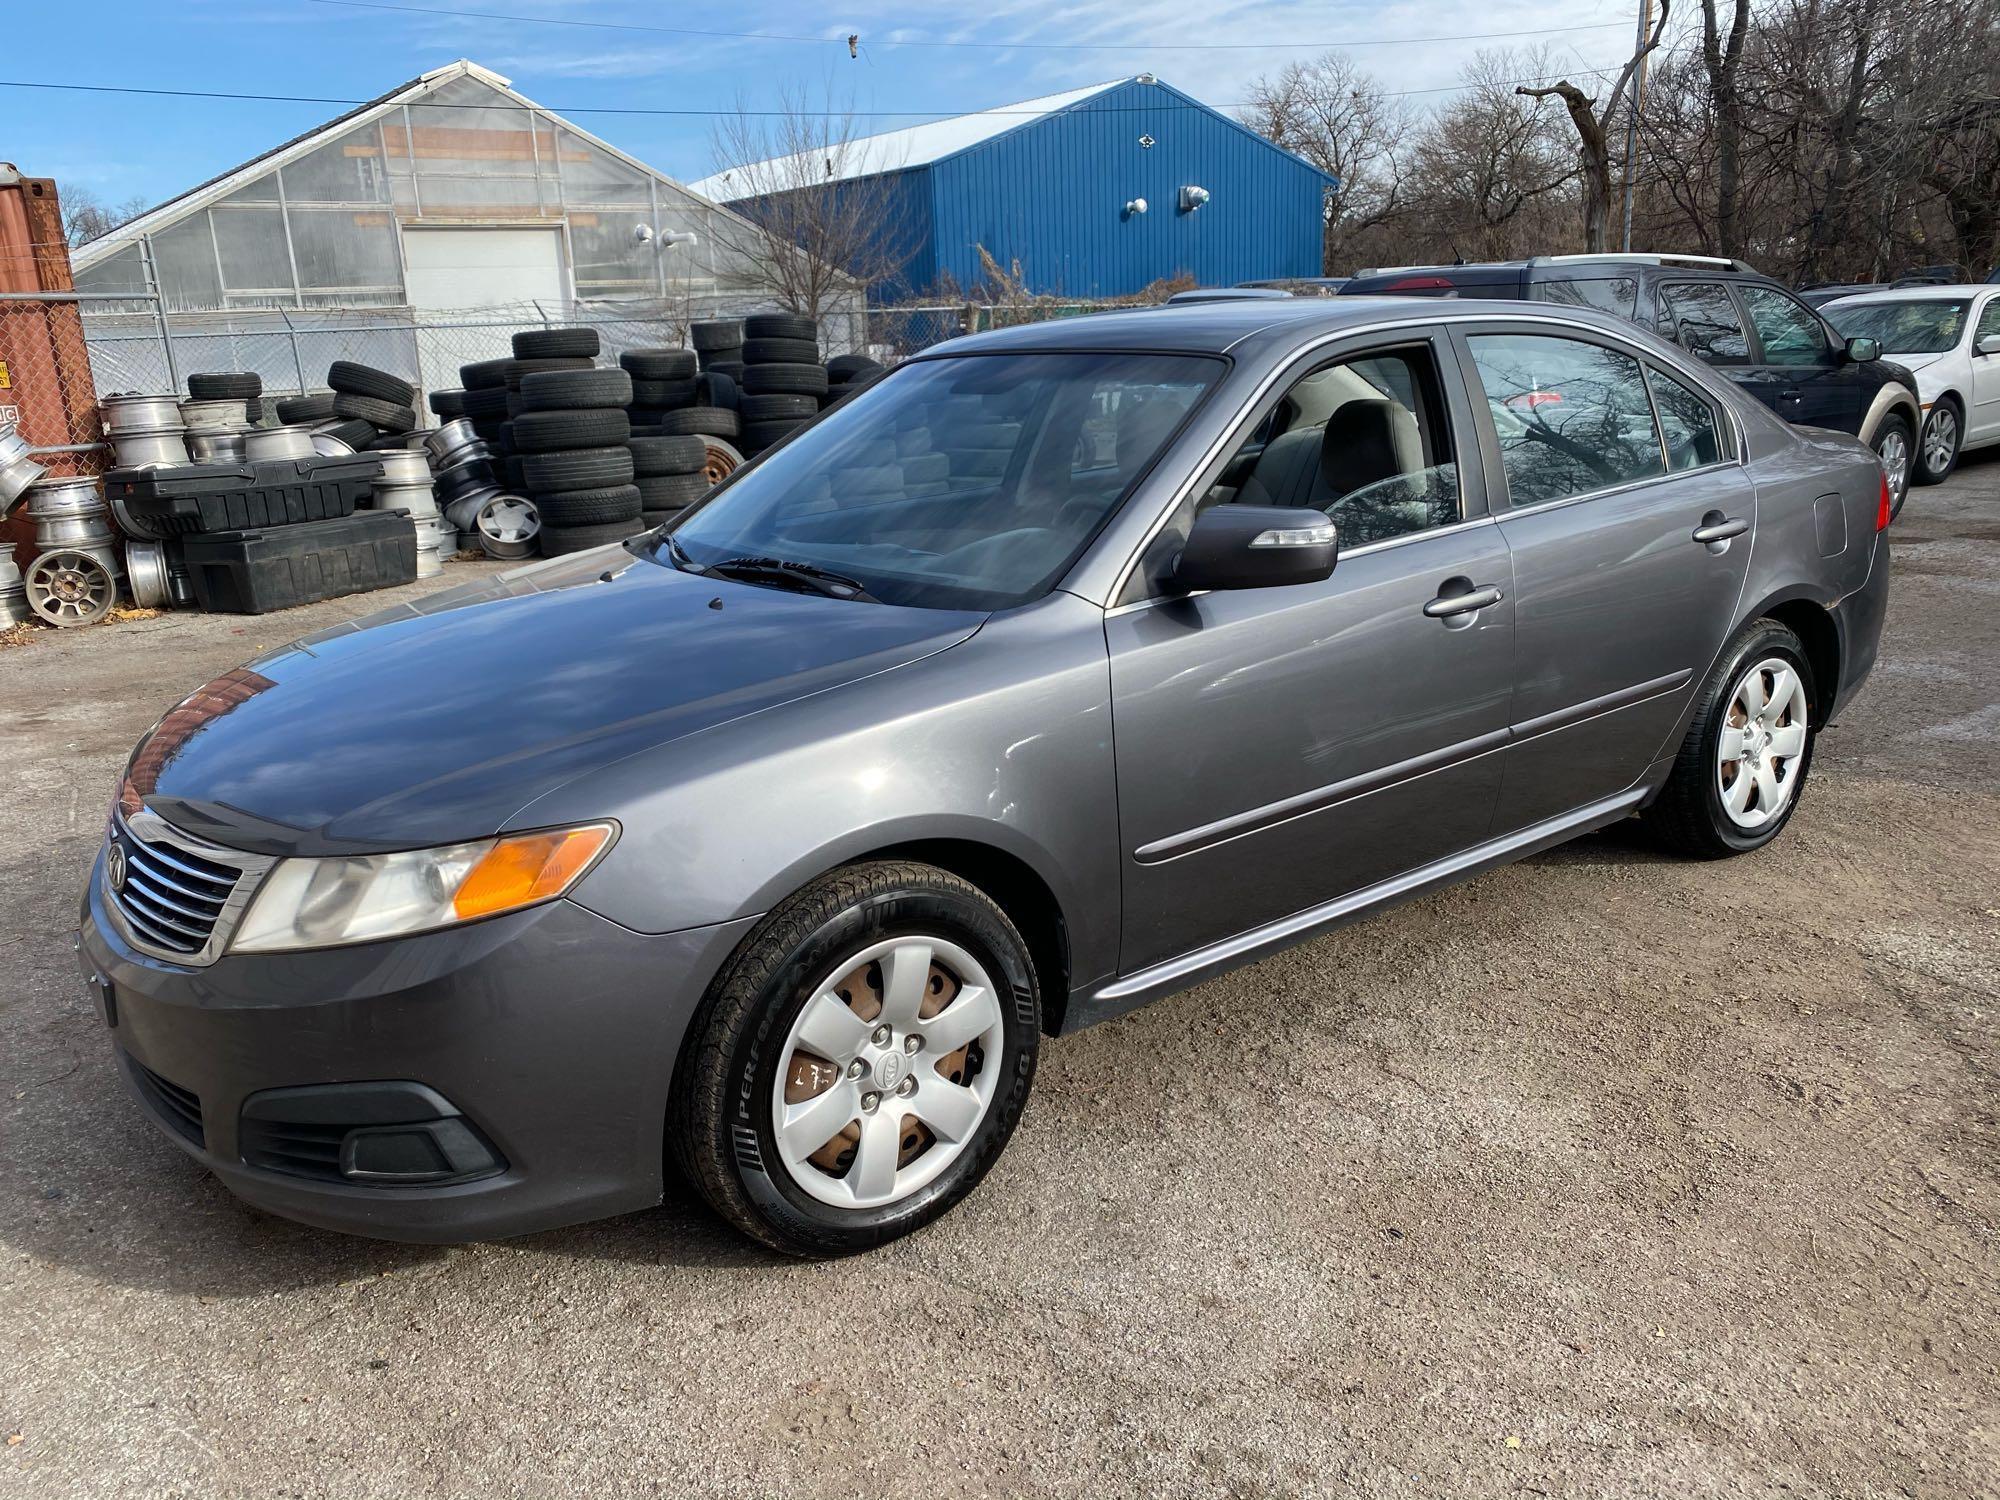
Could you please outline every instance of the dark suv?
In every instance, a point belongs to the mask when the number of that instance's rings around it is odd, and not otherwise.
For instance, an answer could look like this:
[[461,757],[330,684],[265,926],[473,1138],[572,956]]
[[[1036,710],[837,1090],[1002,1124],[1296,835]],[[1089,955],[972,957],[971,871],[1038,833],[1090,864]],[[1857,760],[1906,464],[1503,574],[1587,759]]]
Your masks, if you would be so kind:
[[1340,287],[1340,295],[1401,295],[1532,300],[1595,308],[1650,327],[1733,378],[1745,391],[1792,423],[1833,429],[1857,436],[1881,456],[1899,509],[1908,488],[1914,435],[1922,425],[1916,383],[1909,370],[1881,359],[1873,339],[1844,340],[1810,307],[1783,286],[1740,261],[1693,255],[1599,254],[1537,257],[1522,261],[1363,270]]

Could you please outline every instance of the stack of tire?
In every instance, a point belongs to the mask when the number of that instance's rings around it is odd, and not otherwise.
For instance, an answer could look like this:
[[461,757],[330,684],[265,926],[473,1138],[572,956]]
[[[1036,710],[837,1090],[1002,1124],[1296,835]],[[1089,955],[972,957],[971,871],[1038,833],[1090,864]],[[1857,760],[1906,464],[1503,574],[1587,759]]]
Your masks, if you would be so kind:
[[[632,379],[624,369],[530,368],[518,376],[517,414],[506,422],[506,441],[517,451],[522,490],[535,504],[542,522],[540,539],[543,556],[563,555],[620,540],[641,531],[642,493],[636,483],[628,406],[632,400]],[[539,366],[544,357],[530,357],[521,362]]]
[[277,420],[284,425],[310,425],[341,440],[357,452],[406,446],[419,424],[413,385],[393,374],[351,361],[336,361],[329,367],[326,378],[331,391],[280,399],[275,403]]
[[820,399],[821,409],[829,407],[851,393],[864,388],[886,372],[886,367],[866,355],[854,354],[835,355],[827,361],[828,390]]
[[705,320],[692,323],[689,330],[689,341],[697,357],[699,370],[704,373],[718,373],[739,384],[744,371],[743,347],[746,337],[745,324],[740,320]]
[[186,382],[190,400],[200,402],[243,401],[245,409],[244,422],[249,426],[263,425],[266,415],[262,394],[261,377],[253,372],[206,372],[190,374]]
[[746,457],[754,456],[790,435],[793,430],[816,417],[829,387],[828,369],[819,362],[818,325],[812,318],[786,313],[756,314],[744,320],[742,391],[738,404],[742,450]]

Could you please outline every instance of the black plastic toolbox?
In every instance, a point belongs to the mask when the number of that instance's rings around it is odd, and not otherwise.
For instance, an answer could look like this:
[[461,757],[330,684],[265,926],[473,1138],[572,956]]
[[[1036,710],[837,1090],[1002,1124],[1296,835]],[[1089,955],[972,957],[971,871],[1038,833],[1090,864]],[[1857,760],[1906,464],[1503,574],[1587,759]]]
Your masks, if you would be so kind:
[[141,524],[149,524],[159,532],[189,535],[288,525],[347,516],[368,499],[382,474],[380,459],[370,453],[241,463],[113,470],[104,476],[107,498],[121,501]]
[[365,511],[338,518],[253,530],[214,532],[187,537],[181,546],[198,605],[202,610],[254,614],[414,581],[417,566],[415,526],[404,511]]

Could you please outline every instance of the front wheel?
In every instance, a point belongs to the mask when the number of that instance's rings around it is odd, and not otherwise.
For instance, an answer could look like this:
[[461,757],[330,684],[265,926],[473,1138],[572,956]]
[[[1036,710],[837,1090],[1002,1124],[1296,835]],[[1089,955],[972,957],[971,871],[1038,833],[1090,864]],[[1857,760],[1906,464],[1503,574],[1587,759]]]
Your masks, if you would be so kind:
[[1924,424],[1915,473],[1916,482],[1929,485],[1942,482],[1954,469],[1960,452],[1961,430],[1959,413],[1949,399],[1941,399],[1933,407]]
[[883,860],[834,870],[781,904],[747,937],[711,989],[676,1076],[670,1140],[683,1168],[718,1212],[745,1233],[787,1254],[828,1255],[865,1249],[900,1236],[939,1216],[972,1189],[1005,1147],[1030,1090],[1039,1041],[1039,1000],[1028,947],[1004,912],[976,886],[930,865]]
[[1737,636],[1704,686],[1695,714],[1664,788],[1644,816],[1645,827],[1670,851],[1698,858],[1718,858],[1756,850],[1775,839],[1795,810],[1809,771],[1816,727],[1811,716],[1815,682],[1799,639],[1788,627],[1768,618],[1754,621]]
[[1907,495],[1913,468],[1913,443],[1912,430],[1908,420],[1899,413],[1893,413],[1884,417],[1871,445],[1881,462],[1890,486],[1892,500],[1891,519],[1899,514]]

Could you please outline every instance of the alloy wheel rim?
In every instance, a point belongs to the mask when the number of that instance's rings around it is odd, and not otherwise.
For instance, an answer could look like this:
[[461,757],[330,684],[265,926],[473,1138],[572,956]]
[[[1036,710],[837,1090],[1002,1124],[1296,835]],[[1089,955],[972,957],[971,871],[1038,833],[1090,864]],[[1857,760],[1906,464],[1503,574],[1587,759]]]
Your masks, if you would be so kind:
[[1955,416],[1948,408],[1941,406],[1933,411],[1925,433],[1924,456],[1927,467],[1934,473],[1943,471],[1953,459],[1957,443],[1957,426]]
[[1764,658],[1739,676],[1731,692],[1716,755],[1716,784],[1725,813],[1738,828],[1748,831],[1760,830],[1784,813],[1794,796],[1809,737],[1809,709],[1802,678],[1796,668],[1780,657]]
[[845,1209],[874,1209],[905,1199],[938,1178],[962,1154],[991,1108],[1004,1025],[999,991],[986,969],[963,948],[934,935],[915,933],[876,943],[845,959],[817,984],[795,1020],[781,1051],[770,1102],[777,1151],[793,1183],[820,1202]]
[[1900,430],[1890,432],[1883,437],[1878,453],[1889,479],[1893,493],[1902,494],[1907,481],[1909,465],[1909,446]]

